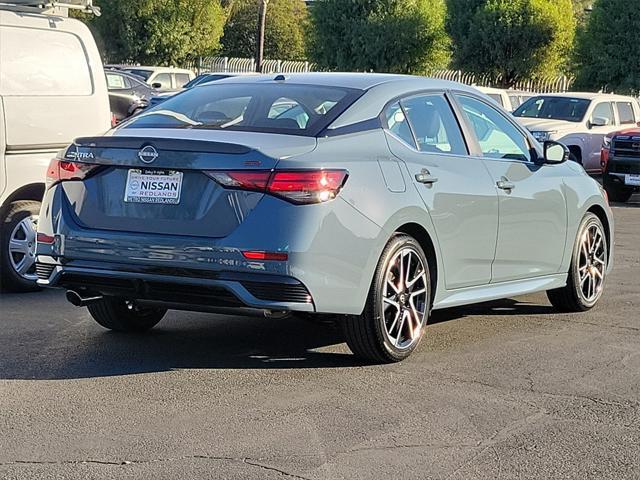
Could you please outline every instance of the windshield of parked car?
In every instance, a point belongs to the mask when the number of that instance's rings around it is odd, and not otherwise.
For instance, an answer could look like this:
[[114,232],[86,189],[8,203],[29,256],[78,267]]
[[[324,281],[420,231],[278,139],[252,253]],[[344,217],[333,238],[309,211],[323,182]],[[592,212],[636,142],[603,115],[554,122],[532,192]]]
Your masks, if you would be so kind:
[[249,83],[227,84],[204,85],[196,87],[170,98],[127,123],[123,128],[168,128],[219,129],[315,136],[326,127],[356,99],[363,92],[353,89],[312,85]]
[[151,77],[152,71],[139,69],[125,69],[125,71],[137,76],[140,77],[146,81]]
[[517,117],[529,118],[552,119],[573,122],[581,122],[584,118],[591,102],[587,99],[563,97],[541,96],[530,98],[513,112],[513,115]]

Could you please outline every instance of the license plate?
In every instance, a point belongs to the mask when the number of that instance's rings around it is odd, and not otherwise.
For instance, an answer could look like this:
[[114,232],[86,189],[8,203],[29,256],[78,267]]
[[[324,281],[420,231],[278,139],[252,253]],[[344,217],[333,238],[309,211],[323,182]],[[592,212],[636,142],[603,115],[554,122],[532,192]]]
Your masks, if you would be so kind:
[[640,186],[640,174],[629,174],[625,175],[625,184],[631,186]]
[[128,173],[125,191],[124,201],[128,203],[179,204],[181,192],[183,173],[174,171],[145,171],[134,169],[130,169]]

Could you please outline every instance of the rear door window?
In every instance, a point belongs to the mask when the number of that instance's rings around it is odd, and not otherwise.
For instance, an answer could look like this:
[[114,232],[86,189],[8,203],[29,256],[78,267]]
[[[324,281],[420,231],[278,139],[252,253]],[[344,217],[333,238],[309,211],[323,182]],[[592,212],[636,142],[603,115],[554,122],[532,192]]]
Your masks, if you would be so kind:
[[106,73],[107,83],[109,90],[116,90],[123,89],[127,88],[126,79],[122,75],[114,73]]
[[388,131],[408,145],[415,149],[416,147],[415,140],[404,111],[398,102],[396,102],[385,111],[385,127]]
[[2,25],[0,29],[0,94],[8,96],[87,96],[93,94],[93,85],[87,57],[83,45],[78,37],[70,33],[54,30],[29,29]]
[[618,111],[618,115],[620,120],[620,124],[625,125],[634,124],[638,121],[635,118],[634,110],[631,102],[617,102],[616,107]]
[[432,153],[445,153],[463,155],[467,154],[466,146],[459,126],[447,100],[443,95],[421,95],[402,100],[401,104],[407,116],[420,151]]
[[191,80],[189,75],[185,73],[176,73],[175,76],[176,88],[181,88],[183,87],[191,81],[189,80]]

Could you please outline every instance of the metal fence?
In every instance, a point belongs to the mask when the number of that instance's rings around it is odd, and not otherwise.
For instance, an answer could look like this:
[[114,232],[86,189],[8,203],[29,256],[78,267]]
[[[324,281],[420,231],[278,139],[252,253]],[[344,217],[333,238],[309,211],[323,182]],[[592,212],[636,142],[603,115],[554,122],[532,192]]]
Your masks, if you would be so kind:
[[[243,73],[255,71],[256,67],[255,59],[251,58],[211,57],[202,57],[184,66],[193,70],[198,74],[208,72]],[[305,61],[265,60],[263,63],[263,73],[292,73],[309,72],[316,70],[315,65],[309,62]]]
[[[564,75],[559,76],[517,82],[512,88],[516,90],[520,90],[541,93],[565,92],[570,90],[574,82],[574,78]],[[502,83],[500,77],[495,77],[488,75],[478,75],[458,70],[436,70],[427,75],[438,79],[455,81],[469,85],[488,87],[499,87]]]

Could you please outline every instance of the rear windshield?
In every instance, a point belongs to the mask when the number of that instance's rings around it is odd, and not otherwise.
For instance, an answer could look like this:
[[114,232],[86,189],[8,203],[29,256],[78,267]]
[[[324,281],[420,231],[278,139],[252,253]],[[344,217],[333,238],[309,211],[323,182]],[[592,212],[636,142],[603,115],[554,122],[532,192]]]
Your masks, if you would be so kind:
[[176,128],[193,129],[232,130],[316,136],[361,95],[362,91],[353,89],[310,85],[250,83],[219,84],[198,86],[173,97],[138,116],[124,126],[124,128]]
[[560,97],[545,97],[539,96],[530,99],[524,103],[513,112],[513,115],[517,117],[529,118],[552,119],[574,122],[581,122],[585,116],[591,101],[587,99]]
[[147,70],[135,69],[125,69],[125,71],[137,76],[140,77],[146,81],[151,77],[152,71]]

